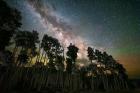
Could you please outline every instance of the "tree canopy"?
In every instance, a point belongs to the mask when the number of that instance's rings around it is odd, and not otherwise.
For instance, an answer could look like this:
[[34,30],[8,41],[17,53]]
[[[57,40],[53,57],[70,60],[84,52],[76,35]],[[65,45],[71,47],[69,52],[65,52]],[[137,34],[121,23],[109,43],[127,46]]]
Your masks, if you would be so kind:
[[19,27],[21,27],[21,17],[22,19],[20,12],[16,9],[12,8],[7,5],[7,3],[2,0],[0,0],[0,41],[1,47],[0,45],[0,50],[4,50],[6,46],[10,44],[9,42],[15,31],[18,30]]

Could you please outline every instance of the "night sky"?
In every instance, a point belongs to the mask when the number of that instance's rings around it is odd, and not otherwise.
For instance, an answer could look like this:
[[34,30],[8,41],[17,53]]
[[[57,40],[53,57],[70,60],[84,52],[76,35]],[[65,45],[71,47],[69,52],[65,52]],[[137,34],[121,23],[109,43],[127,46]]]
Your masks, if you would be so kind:
[[79,58],[85,58],[87,54],[85,54],[87,46],[92,46],[99,49],[103,51],[105,50],[106,51],[110,54],[114,56],[114,58],[124,65],[128,73],[129,77],[131,77],[140,78],[140,22],[140,0],[4,0],[12,7],[14,7],[21,11],[22,18],[22,22],[23,24],[21,29],[32,31],[33,29],[38,31],[40,34],[40,39],[44,33],[46,33],[52,36],[57,38],[62,44],[65,47],[69,45],[69,43],[73,43],[77,45],[80,49],[79,54],[78,53]]

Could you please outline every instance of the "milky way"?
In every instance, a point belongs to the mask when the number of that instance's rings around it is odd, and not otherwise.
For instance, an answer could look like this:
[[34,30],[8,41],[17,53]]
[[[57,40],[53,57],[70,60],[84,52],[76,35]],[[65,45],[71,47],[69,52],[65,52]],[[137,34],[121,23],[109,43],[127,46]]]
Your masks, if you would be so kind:
[[63,47],[65,47],[65,50],[69,45],[70,43],[75,44],[79,49],[78,58],[86,58],[87,53],[86,55],[87,44],[84,41],[80,36],[76,36],[74,33],[66,31],[67,30],[71,30],[72,28],[65,22],[64,21],[64,20],[58,17],[55,14],[52,8],[43,4],[41,1],[37,0],[28,0],[29,5],[32,7],[33,11],[40,15],[41,19],[42,20],[40,20],[43,26],[47,28],[45,29],[53,34],[53,37],[55,37],[59,40]]

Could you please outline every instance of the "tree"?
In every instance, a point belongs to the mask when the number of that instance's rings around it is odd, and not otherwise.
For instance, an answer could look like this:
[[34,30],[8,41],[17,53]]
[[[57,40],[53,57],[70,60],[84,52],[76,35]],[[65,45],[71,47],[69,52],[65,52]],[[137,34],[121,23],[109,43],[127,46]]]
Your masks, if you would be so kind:
[[32,62],[32,58],[36,56],[37,54],[36,47],[37,49],[36,44],[40,43],[39,42],[39,36],[37,35],[39,35],[37,31],[33,30],[29,38],[30,38],[30,40],[28,48],[29,49],[31,50],[30,55],[30,64]]
[[92,60],[96,59],[95,58],[94,54],[94,50],[90,47],[89,46],[87,50],[88,54],[87,56],[91,62],[92,64]]
[[57,39],[47,35],[46,33],[43,37],[41,44],[41,46],[43,49],[43,51],[45,51],[47,55],[49,60],[48,65],[50,68],[55,69],[55,65],[56,67],[59,63],[59,67],[61,63],[61,66],[63,66],[63,61],[62,63],[63,59],[62,55],[63,51],[62,47]]
[[[94,59],[94,61],[95,59],[97,63],[95,64],[93,63],[89,65],[87,71],[88,69],[87,73],[91,71],[91,69],[93,69],[92,72],[92,74],[96,75],[96,77],[100,76],[99,82],[101,82],[108,87],[111,85],[111,87],[113,84],[114,89],[115,87],[118,88],[116,87],[122,88],[120,87],[127,88],[128,88],[128,77],[126,73],[126,71],[122,64],[118,63],[112,56],[113,55],[109,55],[105,52],[101,52],[100,50],[96,49],[95,52],[93,51],[91,47],[88,47],[87,51],[88,55],[90,61]],[[111,82],[113,83],[110,83],[110,85],[106,84],[108,82],[112,81]],[[110,73],[108,72],[107,74],[107,71],[110,71]],[[120,84],[120,86],[117,85]],[[104,87],[106,87],[105,85]]]
[[20,66],[24,64],[27,64],[29,59],[29,55],[28,57],[27,52],[28,51],[22,50],[18,56],[17,62],[18,60],[19,62],[18,66],[19,65]]
[[15,41],[15,45],[18,47],[21,47],[26,50],[30,48],[34,48],[35,46],[36,41],[37,42],[34,35],[33,36],[34,31],[33,33],[29,31],[18,31],[16,34],[15,39],[14,37]]
[[4,60],[5,58],[4,62],[8,65],[13,65],[14,58],[11,51],[7,50],[5,51],[4,52]]
[[[71,72],[72,68],[75,67],[76,57],[77,59],[77,54],[79,49],[74,45],[71,44],[67,47],[68,49],[67,53],[66,53],[68,57],[67,60],[67,69],[71,71],[67,71],[70,72]],[[70,67],[70,68],[69,69],[69,67]]]
[[101,62],[102,60],[102,55],[101,50],[100,52],[97,48],[95,51],[95,55],[97,60],[97,62]]
[[56,60],[56,65],[57,69],[63,71],[64,69],[64,62],[63,64],[64,59],[62,55],[57,55]]
[[[30,55],[30,60],[31,58],[30,62],[31,62],[33,57],[37,54],[36,49],[36,44],[40,41],[38,39],[38,35],[37,31],[29,32],[31,31],[19,31],[17,32],[16,33],[16,34],[14,38],[15,42],[15,48],[21,47],[21,51],[23,51],[23,50],[27,52],[27,55]],[[28,54],[29,50],[31,50],[30,53],[29,52]],[[15,54],[14,52],[13,54]]]
[[2,0],[0,0],[0,45],[1,43],[0,47],[0,51],[4,50],[6,46],[8,46],[10,43],[9,42],[14,33],[21,25],[21,16],[20,12],[16,9],[10,8],[7,4],[7,3]]
[[66,65],[66,70],[69,74],[70,73],[72,72],[72,68],[73,64],[72,66],[72,60],[69,58],[67,58],[66,61],[67,67]]
[[126,75],[126,70],[123,66],[122,64],[118,63],[117,64],[116,62],[115,67],[114,69],[118,71],[118,73],[122,79],[127,80],[128,78],[127,73]]

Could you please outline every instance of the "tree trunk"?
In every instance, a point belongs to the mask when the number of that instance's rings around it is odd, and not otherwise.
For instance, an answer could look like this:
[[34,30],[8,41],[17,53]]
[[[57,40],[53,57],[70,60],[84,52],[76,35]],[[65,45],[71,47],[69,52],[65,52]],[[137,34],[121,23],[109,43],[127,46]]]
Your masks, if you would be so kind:
[[33,57],[31,56],[30,60],[29,65],[31,65]]
[[45,52],[44,63],[45,65],[47,55]]
[[37,55],[36,62],[40,61],[39,60],[41,47],[40,42],[39,44],[39,54]]
[[16,55],[18,47],[17,48],[16,44],[13,50],[12,55],[14,59],[13,61],[16,63]]
[[45,51],[44,50],[40,58],[39,59],[40,62],[42,62],[42,59],[44,55]]

